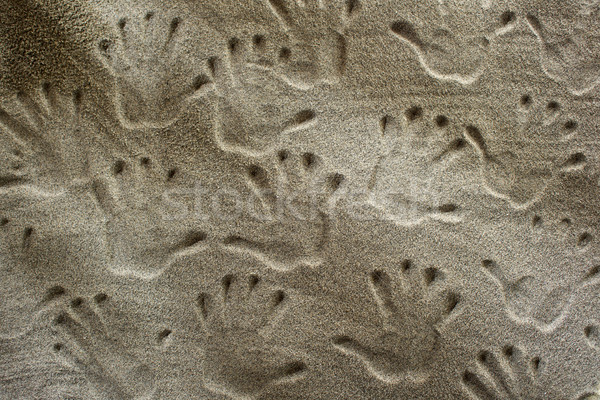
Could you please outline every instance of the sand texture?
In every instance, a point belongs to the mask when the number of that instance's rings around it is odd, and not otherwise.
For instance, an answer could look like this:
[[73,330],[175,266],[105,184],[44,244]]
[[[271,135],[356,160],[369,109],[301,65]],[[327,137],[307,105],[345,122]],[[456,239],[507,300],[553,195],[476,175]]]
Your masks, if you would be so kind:
[[593,400],[600,396],[600,0],[0,0],[0,400],[184,399],[257,400]]

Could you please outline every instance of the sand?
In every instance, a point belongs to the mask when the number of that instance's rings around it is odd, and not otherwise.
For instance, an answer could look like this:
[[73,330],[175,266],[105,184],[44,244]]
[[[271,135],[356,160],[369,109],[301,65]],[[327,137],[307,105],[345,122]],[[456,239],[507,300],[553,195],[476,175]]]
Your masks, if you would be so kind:
[[588,400],[597,398],[600,387],[600,101],[600,2],[593,0],[251,0],[162,1],[6,0],[0,4],[0,365],[0,399],[473,399]]

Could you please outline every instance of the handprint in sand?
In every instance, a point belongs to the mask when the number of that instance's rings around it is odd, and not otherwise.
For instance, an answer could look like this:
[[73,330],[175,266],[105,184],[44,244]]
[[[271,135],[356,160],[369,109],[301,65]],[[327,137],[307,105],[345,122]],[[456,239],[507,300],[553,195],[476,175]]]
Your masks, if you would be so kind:
[[284,291],[275,289],[256,275],[248,275],[229,274],[224,276],[214,292],[200,294],[197,299],[198,315],[200,323],[203,355],[201,363],[205,386],[214,392],[224,394],[236,399],[253,399],[258,397],[270,387],[302,379],[308,367],[305,362],[289,353],[269,345],[265,336],[269,330],[277,329],[277,320],[289,300]]
[[483,7],[475,1],[435,0],[413,0],[400,3],[398,13],[402,16],[391,23],[390,27],[392,34],[411,47],[426,73],[435,78],[444,81],[452,81],[465,85],[471,84],[478,80],[485,70],[485,62],[490,44],[494,36],[505,33],[514,27],[516,19],[515,13],[510,11],[496,13],[488,7]]
[[227,248],[253,256],[275,270],[289,270],[303,265],[311,267],[319,266],[323,262],[325,248],[329,240],[331,212],[335,206],[336,193],[344,181],[344,176],[334,172],[327,172],[322,159],[314,153],[306,152],[300,153],[282,149],[265,160],[266,164],[256,163],[248,166],[247,173],[248,185],[255,196],[253,203],[258,226],[247,233],[241,231],[225,238],[223,243]]
[[552,15],[540,16],[537,10],[532,9],[525,15],[528,26],[538,39],[541,67],[550,78],[561,83],[574,95],[582,95],[591,91],[600,83],[600,36],[598,32],[600,17],[600,7],[597,1],[591,0],[581,0],[577,1],[556,1],[556,6],[550,9],[560,9],[563,13],[568,11],[570,15]]
[[465,391],[478,400],[496,399],[509,400],[542,400],[547,398],[545,393],[537,378],[540,373],[541,361],[539,357],[532,357],[523,350],[509,344],[497,352],[484,351],[480,352],[475,368],[468,369],[463,373],[462,382]]
[[314,126],[317,120],[316,112],[301,102],[303,91],[294,86],[265,66],[273,64],[275,60],[267,61],[272,56],[264,48],[271,45],[267,38],[258,34],[252,38],[236,37],[230,38],[227,44],[227,53],[225,57],[212,57],[207,61],[217,98],[217,116],[215,130],[216,143],[222,150],[254,156],[258,156],[270,153],[281,138],[292,135],[296,132]]
[[495,124],[495,131],[491,132],[483,131],[473,124],[466,125],[463,136],[476,152],[480,159],[480,167],[482,179],[488,192],[494,196],[506,200],[515,208],[526,208],[541,198],[554,173],[560,169],[565,170],[577,169],[582,162],[581,155],[574,155],[572,159],[563,160],[567,143],[578,133],[578,122],[564,113],[562,104],[557,101],[540,99],[524,93],[514,104],[507,118]]
[[407,226],[415,225],[430,219],[434,219],[456,224],[462,220],[460,206],[453,201],[453,194],[462,183],[457,177],[462,176],[460,159],[467,146],[465,140],[451,130],[452,124],[448,117],[441,115],[432,115],[419,106],[414,106],[407,109],[402,117],[385,116],[380,122],[382,136],[383,152],[373,170],[368,186],[372,204],[376,207],[384,209],[387,218],[400,225]]
[[72,300],[68,309],[60,314],[53,322],[52,327],[59,339],[53,347],[56,354],[62,361],[81,372],[85,378],[89,380],[95,391],[105,398],[113,399],[142,400],[151,398],[155,390],[155,376],[149,367],[141,362],[135,357],[119,342],[118,338],[110,334],[100,316],[104,308],[108,306],[111,301],[106,294],[100,293],[93,297],[92,301],[82,298],[76,298]]
[[182,112],[190,99],[206,94],[211,88],[210,74],[201,58],[192,57],[197,51],[186,39],[186,34],[182,31],[188,21],[181,17],[176,16],[168,20],[166,16],[150,11],[143,16],[119,19],[117,23],[118,35],[113,39],[104,39],[99,42],[99,58],[116,79],[114,97],[115,109],[121,123],[127,128],[164,127],[172,124]]
[[434,268],[418,268],[407,260],[401,265],[396,279],[383,270],[374,270],[369,277],[369,284],[383,321],[383,325],[378,336],[365,342],[361,339],[346,335],[333,337],[333,345],[340,351],[358,360],[376,378],[391,384],[423,384],[431,378],[432,365],[436,362],[441,351],[441,329],[457,315],[460,299],[459,294],[447,288],[444,283],[444,272]]
[[266,61],[262,58],[258,60],[257,64],[269,69],[291,85],[301,89],[307,89],[323,83],[333,83],[340,79],[345,73],[348,48],[345,30],[361,6],[358,0],[346,0],[342,6],[328,0],[264,0],[267,5],[279,22],[285,34],[284,45],[269,49],[263,39],[257,41],[266,51],[277,52],[273,62]]
[[80,110],[81,94],[78,90],[70,93],[62,93],[56,86],[47,83],[28,93],[22,92],[0,104],[0,139],[3,145],[1,155],[4,161],[0,177],[0,186],[10,186],[16,184],[31,184],[46,188],[63,188],[69,186],[74,179],[81,178],[85,170],[83,161],[78,156],[83,138],[80,128]]
[[196,225],[197,221],[190,221],[169,217],[169,205],[164,195],[170,187],[175,171],[163,168],[156,160],[145,157],[116,158],[111,165],[108,157],[96,161],[94,177],[89,184],[90,194],[96,203],[105,223],[104,235],[108,254],[108,269],[116,275],[129,276],[145,279],[154,279],[170,266],[172,261],[179,256],[193,252],[203,251],[206,247],[207,234]]

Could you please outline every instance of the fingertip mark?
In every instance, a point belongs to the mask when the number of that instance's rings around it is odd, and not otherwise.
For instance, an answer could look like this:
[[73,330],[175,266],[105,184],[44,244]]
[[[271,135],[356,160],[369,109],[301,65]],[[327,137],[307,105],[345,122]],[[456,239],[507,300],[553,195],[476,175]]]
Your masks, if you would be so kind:
[[108,299],[108,295],[104,293],[99,293],[95,295],[93,299],[96,304],[101,304],[107,301]]

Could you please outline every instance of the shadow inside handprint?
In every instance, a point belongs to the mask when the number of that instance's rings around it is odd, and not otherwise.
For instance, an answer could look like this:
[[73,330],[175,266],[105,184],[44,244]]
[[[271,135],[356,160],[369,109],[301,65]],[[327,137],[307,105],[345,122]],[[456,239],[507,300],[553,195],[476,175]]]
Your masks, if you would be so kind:
[[76,298],[72,300],[68,311],[61,313],[54,321],[52,327],[61,339],[53,348],[57,355],[61,357],[64,361],[82,372],[94,387],[101,395],[111,399],[150,399],[155,389],[155,376],[148,366],[140,362],[126,350],[120,342],[109,334],[99,315],[102,309],[110,300],[106,294],[100,293],[93,297],[93,306],[86,300],[82,298]]
[[600,350],[600,323],[594,322],[584,327],[584,335],[589,346],[597,350]]
[[308,366],[301,360],[294,360],[289,354],[270,345],[266,341],[265,330],[277,328],[271,326],[285,306],[287,299],[286,294],[280,290],[275,290],[255,275],[243,277],[238,275],[229,274],[222,278],[218,292],[211,295],[203,292],[198,298],[198,315],[203,333],[202,340],[203,351],[202,366],[205,384],[209,390],[241,399],[251,399],[257,397],[270,386],[301,379]]
[[384,326],[379,336],[371,343],[367,344],[348,336],[340,336],[333,338],[333,344],[339,350],[358,359],[378,379],[391,384],[405,383],[412,384],[422,384],[429,380],[432,366],[436,361],[441,350],[440,329],[454,317],[461,297],[456,293],[442,288],[443,273],[435,268],[417,269],[407,259],[401,267],[402,270],[398,285],[394,284],[391,277],[385,272],[380,270],[373,271],[370,275],[370,284],[374,297],[384,321]]

